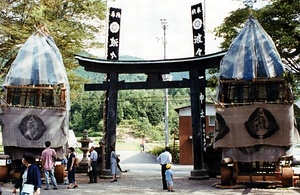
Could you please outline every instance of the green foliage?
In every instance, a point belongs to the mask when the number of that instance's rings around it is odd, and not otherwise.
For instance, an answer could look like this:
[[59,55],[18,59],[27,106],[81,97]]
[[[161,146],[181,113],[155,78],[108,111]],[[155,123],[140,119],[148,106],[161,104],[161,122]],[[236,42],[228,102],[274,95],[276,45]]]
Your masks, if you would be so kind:
[[[89,131],[89,132],[93,131],[98,132],[102,132],[102,130],[99,125],[99,124],[103,117],[103,108],[102,97],[101,99],[102,94],[98,92],[84,92],[82,93],[78,93],[76,97],[77,98],[73,100],[71,107],[70,114],[70,129],[71,129],[75,130],[73,131],[78,133],[78,132],[82,133],[84,129],[90,130]],[[99,98],[94,98],[97,97]]]
[[173,161],[172,159],[173,163],[179,163],[180,154],[179,151],[179,147],[174,147],[174,146],[172,143],[170,146],[172,157]]
[[[170,145],[169,148],[170,148],[170,152],[172,155],[172,159],[173,163],[178,163],[179,161],[179,148],[176,148],[172,146],[174,145]],[[158,156],[163,152],[165,151],[165,147],[160,146],[156,146],[149,152],[152,154],[156,156]]]
[[126,125],[133,130],[131,134],[136,138],[141,138],[142,136],[146,136],[146,137],[151,139],[149,140],[156,141],[163,140],[164,138],[162,124],[156,126],[152,126],[148,120],[147,118],[138,118],[140,119],[122,120],[122,121],[119,125],[119,126],[124,125],[122,126]]
[[[271,4],[258,10],[252,10],[252,14],[255,16],[262,26],[270,36],[274,42],[282,59],[288,70],[292,71],[293,73],[300,74],[300,69],[299,65],[300,61],[300,23],[299,19],[300,15],[300,1],[295,1],[273,0]],[[240,9],[233,11],[229,17],[225,18],[223,23],[218,27],[214,31],[216,36],[224,38],[224,42],[221,43],[221,49],[227,49],[232,41],[237,35],[239,31],[243,26],[246,20],[249,16],[249,10],[245,8],[246,9]]]
[[103,46],[95,39],[96,33],[100,32],[101,28],[100,21],[105,18],[106,5],[102,1],[90,0],[42,0],[38,1],[26,0],[12,0],[8,1],[1,1],[0,8],[0,43],[1,47],[0,58],[1,72],[7,72],[16,55],[21,44],[23,44],[30,35],[36,31],[35,27],[46,26],[49,30],[62,54],[65,65],[68,71],[77,66],[74,57],[74,53],[79,53],[86,48],[90,48],[96,45],[99,47]]
[[121,91],[119,94],[119,102],[118,109],[122,111],[119,113],[123,113],[123,119],[133,119],[131,118],[139,119],[144,117],[148,118],[149,122],[154,126],[158,124],[163,120],[164,98],[162,92],[158,90],[138,90],[136,91],[130,90],[126,91]]
[[249,12],[248,9],[244,8],[246,9],[239,9],[235,11],[231,12],[231,15],[225,18],[223,23],[219,26],[214,29],[215,34],[217,37],[221,37],[225,40],[221,43],[221,46],[220,47],[225,50],[226,49],[228,49],[232,41],[237,35],[239,30],[242,29],[246,20],[249,16]]
[[103,132],[101,131],[102,132],[94,131],[89,131],[89,137],[99,137],[97,138],[102,137],[103,137]]
[[156,156],[160,156],[158,155],[165,151],[165,147],[155,146],[154,146],[152,150],[151,149],[150,153]]

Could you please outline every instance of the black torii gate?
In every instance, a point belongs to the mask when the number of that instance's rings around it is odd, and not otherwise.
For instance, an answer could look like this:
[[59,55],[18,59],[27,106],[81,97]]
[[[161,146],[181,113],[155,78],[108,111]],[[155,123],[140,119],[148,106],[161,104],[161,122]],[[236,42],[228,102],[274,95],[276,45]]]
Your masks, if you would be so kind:
[[[102,83],[90,84],[84,84],[84,91],[108,90],[108,94],[107,123],[106,147],[115,146],[116,140],[116,135],[118,90],[135,89],[154,89],[177,88],[190,88],[191,98],[192,131],[194,165],[194,169],[191,173],[190,179],[199,179],[208,178],[207,173],[203,166],[203,128],[200,115],[200,88],[206,88],[205,70],[211,68],[218,68],[221,60],[226,52],[223,51],[207,55],[189,58],[143,61],[116,61],[100,59],[90,58],[78,55],[74,57],[79,61],[79,65],[83,66],[86,71],[102,73],[106,73],[108,76],[107,80]],[[137,74],[142,72],[148,76],[146,82],[130,82],[118,81],[119,74]],[[169,74],[172,72],[182,72],[187,70],[189,73],[189,79],[185,79],[178,81],[163,81],[162,76],[164,74]],[[105,168],[109,169],[109,165],[107,162]],[[203,102],[205,106],[205,101]]]

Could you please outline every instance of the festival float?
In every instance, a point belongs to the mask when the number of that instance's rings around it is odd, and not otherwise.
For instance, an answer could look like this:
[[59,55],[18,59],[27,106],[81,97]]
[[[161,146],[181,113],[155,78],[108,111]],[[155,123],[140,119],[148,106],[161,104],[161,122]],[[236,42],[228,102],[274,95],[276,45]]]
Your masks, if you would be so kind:
[[35,155],[38,160],[40,157],[41,153],[45,147],[45,142],[50,140],[52,148],[56,150],[59,159],[62,159],[66,153],[69,127],[69,110],[70,106],[69,95],[69,85],[66,70],[64,66],[61,54],[54,41],[45,27],[39,27],[35,33],[31,35],[21,47],[2,85],[2,96],[1,101],[0,116],[2,132],[2,141],[4,148],[5,157],[10,159],[11,164],[6,166],[13,170],[13,173],[17,173],[20,168],[23,154],[29,152]]
[[296,180],[299,180],[299,175],[296,174],[294,168],[295,161],[291,152],[293,145],[299,142],[299,133],[296,127],[295,121],[293,96],[290,83],[285,79],[286,71],[273,41],[255,18],[251,15],[247,20],[243,28],[231,44],[226,54],[223,58],[220,64],[218,92],[215,103],[216,109],[216,125],[214,139],[214,148],[222,151],[221,186],[229,186],[247,182],[273,182],[285,187],[294,186]]

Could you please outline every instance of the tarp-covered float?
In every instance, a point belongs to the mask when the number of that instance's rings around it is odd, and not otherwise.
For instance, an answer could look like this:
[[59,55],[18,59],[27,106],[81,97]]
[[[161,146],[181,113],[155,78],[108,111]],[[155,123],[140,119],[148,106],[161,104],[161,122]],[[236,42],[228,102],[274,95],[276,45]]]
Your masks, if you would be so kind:
[[33,153],[38,160],[42,151],[45,147],[45,141],[51,141],[51,147],[56,150],[58,157],[62,159],[66,153],[68,136],[69,112],[70,103],[69,98],[69,85],[67,75],[60,52],[51,36],[44,30],[39,30],[30,36],[20,49],[17,56],[10,69],[3,84],[5,96],[1,101],[1,112],[0,117],[2,129],[3,144],[5,154],[9,155],[15,165],[22,159],[22,155],[27,152]]
[[292,145],[299,141],[299,133],[295,126],[295,121],[293,103],[293,99],[290,84],[285,81],[284,76],[285,69],[273,41],[253,16],[250,16],[244,27],[233,41],[230,46],[228,51],[222,60],[220,66],[220,73],[217,100],[215,104],[217,109],[216,116],[216,123],[214,147],[222,150],[221,184],[225,186],[236,184],[241,182],[272,181],[279,183],[284,186],[294,186],[294,173],[292,168],[293,158],[289,154]]

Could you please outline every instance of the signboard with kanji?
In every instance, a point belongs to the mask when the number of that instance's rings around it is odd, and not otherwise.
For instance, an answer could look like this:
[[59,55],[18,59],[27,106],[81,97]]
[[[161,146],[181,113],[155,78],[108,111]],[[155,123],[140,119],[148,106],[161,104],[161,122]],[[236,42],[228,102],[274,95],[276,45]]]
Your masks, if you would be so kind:
[[205,37],[204,28],[203,15],[202,4],[201,3],[191,6],[192,25],[193,31],[193,36],[194,52],[194,56],[198,56],[206,54],[205,53]]
[[118,60],[119,56],[119,51],[120,35],[120,31],[121,13],[121,9],[117,8],[112,8],[112,6],[109,10],[109,19],[108,30],[107,55],[107,59],[112,60]]

